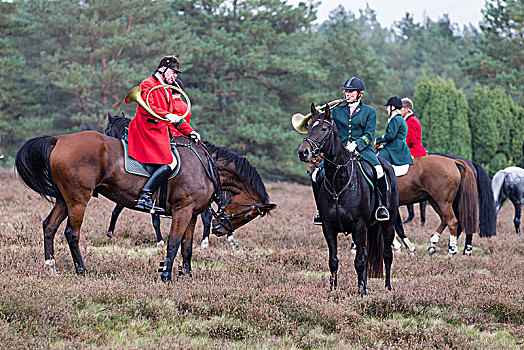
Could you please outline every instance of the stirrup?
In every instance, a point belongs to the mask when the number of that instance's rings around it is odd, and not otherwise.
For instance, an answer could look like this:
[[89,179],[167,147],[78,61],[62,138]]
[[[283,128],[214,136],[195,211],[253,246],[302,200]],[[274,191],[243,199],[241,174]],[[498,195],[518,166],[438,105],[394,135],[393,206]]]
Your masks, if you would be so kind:
[[318,210],[317,210],[314,215],[313,220],[313,224],[316,225],[322,225],[322,221]]
[[[379,206],[376,211],[375,214],[375,219],[378,221],[388,221],[390,218],[389,213],[386,207],[382,206]],[[379,212],[382,208],[385,212],[385,216],[379,217]]]

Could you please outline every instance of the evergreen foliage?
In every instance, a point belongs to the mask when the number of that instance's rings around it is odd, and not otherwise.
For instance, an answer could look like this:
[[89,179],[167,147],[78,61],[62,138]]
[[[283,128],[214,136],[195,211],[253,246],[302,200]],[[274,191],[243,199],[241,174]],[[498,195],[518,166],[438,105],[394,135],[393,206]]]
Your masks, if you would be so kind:
[[[15,0],[0,3],[0,128],[3,152],[11,159],[19,145],[29,137],[45,134],[61,134],[87,129],[104,130],[106,113],[134,115],[135,106],[122,103],[126,92],[154,72],[162,56],[173,53],[179,57],[187,94],[191,97],[194,127],[204,138],[229,147],[248,158],[267,178],[307,182],[304,164],[298,161],[295,152],[303,137],[292,129],[290,120],[293,113],[308,113],[311,102],[322,104],[342,97],[340,86],[351,76],[359,76],[367,84],[363,102],[377,108],[379,130],[383,129],[388,121],[383,106],[387,98],[394,95],[413,97],[415,112],[421,119],[424,143],[430,152],[454,153],[477,161],[493,170],[503,166],[520,164],[523,125],[522,90],[522,1],[487,0],[481,30],[471,27],[460,30],[448,16],[434,20],[427,18],[420,24],[408,13],[390,28],[381,27],[374,10],[368,6],[355,14],[341,6],[333,11],[325,23],[315,24],[317,3],[312,2],[289,5],[283,0],[141,0],[83,1]],[[491,89],[475,88],[476,81]]]
[[465,95],[460,91],[458,91],[452,81],[445,81],[439,77],[432,79],[424,77],[415,89],[414,103],[414,107],[417,112],[424,127],[424,143],[429,153],[435,152],[455,154],[465,158],[470,159],[472,154],[471,143],[471,133],[468,122],[468,105]]

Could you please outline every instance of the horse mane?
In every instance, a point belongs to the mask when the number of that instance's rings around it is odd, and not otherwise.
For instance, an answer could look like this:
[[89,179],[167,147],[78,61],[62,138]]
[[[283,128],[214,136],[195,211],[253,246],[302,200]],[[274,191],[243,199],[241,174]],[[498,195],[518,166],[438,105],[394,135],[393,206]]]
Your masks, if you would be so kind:
[[217,146],[208,141],[203,141],[204,145],[206,146],[210,153],[216,153],[215,158],[223,160],[228,164],[235,161],[236,170],[239,175],[246,180],[251,188],[262,200],[263,204],[269,203],[270,199],[269,195],[266,190],[265,186],[260,175],[255,167],[244,157],[237,154],[231,150],[225,147]]

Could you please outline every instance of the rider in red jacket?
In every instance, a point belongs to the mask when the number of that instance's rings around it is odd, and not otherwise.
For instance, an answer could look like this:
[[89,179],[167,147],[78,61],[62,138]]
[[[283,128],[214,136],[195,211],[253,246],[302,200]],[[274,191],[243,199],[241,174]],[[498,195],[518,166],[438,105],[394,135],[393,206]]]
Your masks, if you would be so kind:
[[[191,126],[190,126],[192,114],[190,110],[187,115],[184,119],[187,123],[183,123],[177,128],[173,124],[169,123],[169,129],[172,136],[182,136],[186,134],[192,130]],[[181,94],[174,90],[171,92],[173,93],[174,113],[178,115],[184,115],[188,109],[188,105],[181,99]],[[176,82],[183,91],[185,89],[183,81],[177,77]]]
[[[182,114],[178,114],[175,108],[175,103],[170,87],[161,87],[154,90],[149,94],[148,103],[153,112],[168,120],[161,120],[151,114],[141,106],[137,105],[136,115],[129,125],[128,133],[129,155],[140,162],[159,166],[144,186],[137,201],[136,208],[147,210],[163,211],[155,206],[152,199],[153,194],[164,180],[168,178],[176,166],[176,161],[171,152],[169,132],[169,126],[170,122],[185,135],[201,140],[199,134],[191,128],[188,122],[181,118]],[[157,86],[168,84],[173,85],[179,72],[179,60],[174,56],[164,56],[161,61],[155,73],[140,84],[142,91],[141,97],[145,101],[150,90]]]
[[[408,126],[408,131],[406,139],[406,142],[413,158],[421,157],[427,155],[426,148],[421,144],[422,134],[422,129],[420,121],[413,113],[413,102],[408,98],[402,98],[402,104],[401,115],[403,116]],[[407,204],[408,214],[408,218],[403,222],[406,223],[410,221],[414,218],[414,211],[413,204]],[[423,226],[425,222],[425,207],[427,202],[420,202],[421,220]]]

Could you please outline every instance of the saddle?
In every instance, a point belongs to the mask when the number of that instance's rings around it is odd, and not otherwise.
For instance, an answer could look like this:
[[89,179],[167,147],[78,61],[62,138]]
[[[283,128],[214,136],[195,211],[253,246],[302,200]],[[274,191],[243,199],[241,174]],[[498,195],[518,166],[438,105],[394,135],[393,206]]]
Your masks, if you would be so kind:
[[[131,157],[128,153],[128,145],[126,139],[121,139],[124,150],[124,165],[126,172],[136,175],[143,176],[149,178],[153,174],[157,167],[150,165],[139,162]],[[174,178],[178,173],[180,169],[181,162],[180,161],[180,156],[174,144],[171,144],[171,149],[174,159],[177,163],[175,168],[171,174],[168,179]]]

